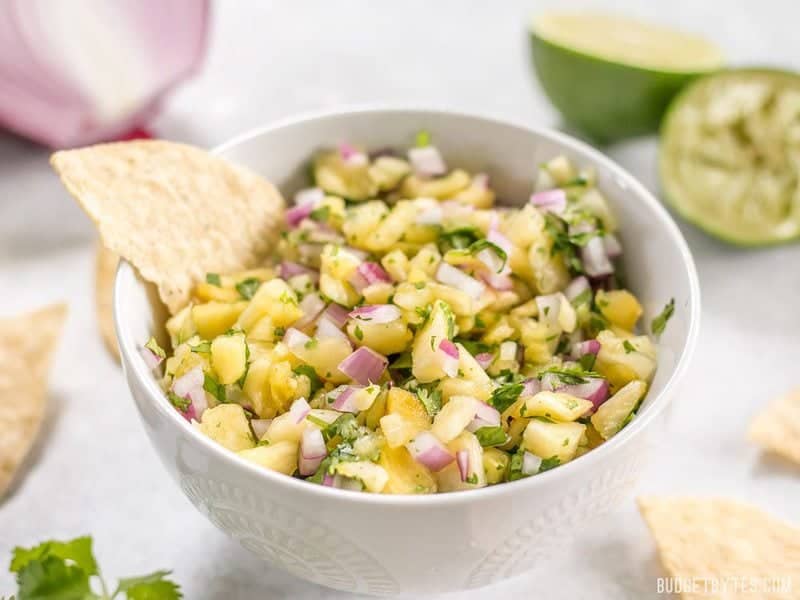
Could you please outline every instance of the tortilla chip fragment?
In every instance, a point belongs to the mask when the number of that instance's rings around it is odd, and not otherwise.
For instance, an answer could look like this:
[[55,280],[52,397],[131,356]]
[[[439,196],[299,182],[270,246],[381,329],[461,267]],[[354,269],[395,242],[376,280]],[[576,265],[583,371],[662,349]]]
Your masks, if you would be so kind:
[[800,464],[800,389],[797,389],[774,401],[761,413],[753,420],[748,431],[748,438],[768,450]]
[[[655,539],[662,564],[670,576],[681,582],[683,599],[728,599],[752,597],[764,600],[783,600],[796,599],[800,590],[800,529],[780,521],[756,508],[729,500],[709,498],[675,498],[646,497],[638,499],[640,511]],[[762,586],[759,592],[749,595],[741,592],[743,586]],[[739,585],[739,593],[734,592]]]
[[102,338],[107,349],[118,363],[121,360],[113,320],[113,289],[116,271],[119,261],[118,255],[106,249],[101,243],[97,244],[95,279],[95,299],[98,325]]
[[0,497],[2,497],[34,442],[44,417],[47,395],[47,376],[50,360],[66,316],[67,308],[65,304],[56,304],[25,315],[0,319],[0,433]]
[[166,141],[139,140],[94,146],[55,153],[50,160],[67,189],[96,224],[105,247],[131,262],[145,279],[156,284],[160,297],[173,315],[187,304],[194,284],[203,280],[207,272],[231,272],[243,270],[260,264],[274,248],[279,237],[284,201],[275,186],[254,173],[194,147]]

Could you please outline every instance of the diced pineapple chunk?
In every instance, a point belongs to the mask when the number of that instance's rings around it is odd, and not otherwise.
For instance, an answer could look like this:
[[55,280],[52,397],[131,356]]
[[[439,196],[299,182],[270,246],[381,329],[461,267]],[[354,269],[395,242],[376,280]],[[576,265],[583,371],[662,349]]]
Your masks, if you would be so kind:
[[374,384],[372,384],[361,389],[355,392],[353,398],[353,404],[358,411],[368,410],[381,392],[381,386]]
[[386,191],[391,190],[398,186],[404,177],[410,173],[410,166],[408,162],[400,158],[389,156],[379,156],[372,164],[368,170],[370,176],[381,191]]
[[273,279],[262,284],[254,295],[246,309],[242,313],[237,322],[240,328],[247,332],[259,319],[269,314],[275,327],[287,327],[301,317],[303,313],[299,307],[296,293],[283,279]]
[[298,423],[295,416],[288,412],[276,416],[270,424],[263,438],[271,444],[284,441],[299,443],[305,430],[314,424],[305,418]]
[[455,456],[459,451],[466,450],[468,459],[466,480],[462,481],[457,461],[454,461],[435,474],[439,491],[446,492],[478,488],[487,486],[487,480],[483,464],[483,449],[476,437],[471,433],[465,431],[448,444],[448,448]]
[[471,179],[468,173],[460,169],[456,169],[442,177],[430,179],[423,179],[415,175],[410,175],[404,179],[400,189],[402,196],[408,198],[417,198],[424,197],[442,199],[453,196],[470,185]]
[[250,426],[243,408],[237,404],[221,404],[203,412],[200,422],[197,427],[203,433],[226,448],[236,452],[250,448],[255,445]]
[[343,476],[353,478],[361,481],[367,491],[375,493],[381,492],[384,488],[388,481],[389,477],[385,469],[379,465],[368,461],[353,461],[351,462],[342,462],[337,464],[334,469],[336,473]]
[[166,329],[170,337],[173,348],[178,346],[185,341],[192,337],[196,332],[191,313],[192,305],[183,308],[166,322]]
[[239,451],[238,455],[247,460],[266,468],[288,475],[292,475],[297,468],[298,444],[294,442],[286,441],[281,441],[273,444],[265,445],[261,445],[254,448]]
[[487,401],[491,395],[492,387],[492,383],[480,383],[475,381],[459,378],[448,378],[443,380],[438,384],[437,389],[441,392],[443,400],[447,401],[454,396],[470,396],[482,401]]
[[352,348],[348,340],[341,338],[326,338],[324,339],[312,339],[304,345],[292,349],[292,353],[304,362],[313,367],[318,376],[334,383],[344,383],[350,379],[338,370],[338,365],[348,356],[352,353]]
[[642,314],[643,310],[641,305],[633,294],[626,290],[613,290],[607,292],[601,289],[596,292],[595,301],[602,315],[614,325],[618,326],[627,331],[632,331]]
[[411,342],[413,335],[403,320],[399,319],[389,323],[378,323],[374,324],[356,319],[351,319],[348,323],[346,328],[351,341],[358,346],[367,346],[379,353],[385,355],[399,353],[405,351]]
[[211,364],[218,377],[220,384],[230,384],[235,382],[244,375],[247,367],[247,348],[244,335],[240,333],[229,335],[222,335],[214,339],[211,345]]
[[442,356],[438,349],[440,341],[453,338],[455,325],[453,314],[448,305],[438,299],[434,304],[429,318],[425,325],[416,333],[412,348],[412,373],[419,382],[424,383],[435,381],[446,376],[443,366]]
[[370,304],[388,304],[394,293],[395,289],[391,283],[385,282],[378,282],[363,288],[361,292],[364,298],[365,303]]
[[483,465],[487,481],[490,485],[499,483],[503,480],[510,461],[509,455],[505,452],[499,449],[493,448],[484,448],[483,459]]
[[395,282],[400,282],[405,281],[407,277],[409,260],[401,250],[392,250],[382,258],[381,263],[383,267]]
[[525,449],[544,459],[557,457],[562,465],[574,458],[580,441],[587,426],[579,423],[551,423],[536,419],[531,419],[524,431],[523,438],[523,445]]
[[524,416],[529,417],[539,416],[564,422],[573,421],[585,414],[593,407],[593,402],[565,393],[542,391],[526,399]]
[[228,331],[235,323],[247,306],[246,302],[227,303],[214,301],[203,304],[191,306],[191,319],[199,335],[206,340],[212,340]]
[[240,295],[236,289],[230,288],[222,287],[204,282],[199,282],[194,289],[194,296],[202,302],[217,301],[231,303],[240,300]]
[[277,411],[277,407],[270,401],[269,388],[269,379],[270,369],[272,362],[269,357],[260,357],[251,362],[242,388],[245,394],[250,400],[252,408],[257,415],[262,418],[270,418],[274,417]]
[[594,368],[608,379],[613,389],[618,389],[630,382],[637,379],[650,381],[656,369],[656,350],[651,340],[646,336],[636,336],[623,340],[607,329],[598,333],[596,338],[601,345]]
[[437,489],[436,480],[430,471],[423,465],[414,460],[406,448],[402,446],[398,447],[384,447],[381,452],[379,462],[388,474],[388,481],[382,493],[395,494],[435,493]]
[[470,316],[474,314],[475,304],[470,296],[465,292],[450,286],[444,285],[431,281],[428,285],[434,298],[442,301],[448,304],[456,316]]
[[447,443],[453,440],[462,432],[475,416],[477,407],[475,398],[467,396],[452,396],[435,417],[433,423],[431,430],[442,442]]
[[412,425],[420,430],[426,430],[430,428],[431,423],[431,419],[421,401],[412,393],[397,387],[392,387],[387,393],[386,409],[388,414],[395,414],[400,415],[408,420]]
[[600,406],[591,418],[592,424],[603,439],[608,439],[614,435],[623,427],[646,393],[647,385],[643,380],[633,380],[619,390],[609,399]]
[[461,344],[457,343],[456,345],[459,351],[459,370],[463,375],[464,378],[479,384],[486,385],[490,384],[491,380],[481,366],[477,362],[470,352]]
[[380,426],[386,440],[387,445],[391,448],[396,448],[404,445],[417,435],[422,429],[418,423],[414,423],[401,415],[396,414],[386,414],[380,420]]
[[414,221],[416,210],[410,201],[399,201],[384,219],[362,236],[361,247],[373,252],[384,252],[394,247],[397,242],[402,238],[405,231]]

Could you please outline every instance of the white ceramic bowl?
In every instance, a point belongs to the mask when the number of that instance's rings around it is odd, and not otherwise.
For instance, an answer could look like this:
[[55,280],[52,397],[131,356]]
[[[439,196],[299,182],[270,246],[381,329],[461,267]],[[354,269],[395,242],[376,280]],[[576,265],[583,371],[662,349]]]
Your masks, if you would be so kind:
[[164,314],[151,288],[140,281],[131,267],[123,262],[117,274],[114,309],[125,374],[147,432],[160,457],[187,497],[211,522],[263,559],[297,576],[332,588],[377,595],[450,591],[483,586],[538,566],[584,525],[630,499],[631,488],[647,462],[648,442],[659,429],[655,424],[670,401],[689,361],[698,329],[699,291],[695,268],[685,241],[667,212],[639,182],[596,150],[561,133],[474,116],[429,110],[367,108],[297,118],[242,135],[218,149],[219,155],[248,166],[276,183],[288,197],[304,184],[308,157],[316,148],[353,140],[370,148],[410,146],[416,131],[427,128],[449,164],[489,173],[499,198],[521,203],[529,196],[536,165],[560,153],[597,170],[599,186],[606,194],[620,220],[627,281],[645,307],[645,324],[674,296],[676,312],[661,340],[659,364],[653,386],[637,417],[617,436],[581,458],[538,476],[474,491],[426,496],[386,496],[343,491],[307,483],[248,464],[195,430],[170,406],[136,350],[163,322]]

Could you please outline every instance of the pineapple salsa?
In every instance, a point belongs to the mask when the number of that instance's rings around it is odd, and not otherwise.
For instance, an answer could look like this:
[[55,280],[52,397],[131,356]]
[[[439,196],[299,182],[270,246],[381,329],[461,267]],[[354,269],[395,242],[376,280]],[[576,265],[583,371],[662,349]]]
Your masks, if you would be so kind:
[[[611,438],[633,418],[656,369],[656,348],[650,337],[636,333],[643,307],[622,285],[614,266],[623,249],[614,234],[616,221],[589,170],[581,170],[560,156],[539,167],[530,199],[520,208],[498,207],[488,176],[449,168],[425,132],[404,157],[388,150],[371,156],[350,144],[316,155],[311,166],[315,186],[296,193],[273,264],[233,275],[211,273],[193,291],[193,302],[166,322],[173,352],[167,354],[153,338],[141,350],[172,404],[203,433],[239,456],[260,466],[326,486],[393,494],[431,493],[473,489],[536,475],[575,459]],[[652,325],[658,335],[674,309],[670,303]]]

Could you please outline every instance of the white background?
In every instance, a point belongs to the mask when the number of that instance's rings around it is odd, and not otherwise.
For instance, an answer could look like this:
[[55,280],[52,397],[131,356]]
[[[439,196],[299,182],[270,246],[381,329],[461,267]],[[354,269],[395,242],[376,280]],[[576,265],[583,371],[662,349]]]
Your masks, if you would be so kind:
[[[0,314],[12,314],[60,299],[70,302],[70,315],[52,372],[49,416],[26,476],[0,507],[0,595],[13,591],[13,580],[4,571],[12,546],[92,533],[103,570],[112,577],[172,567],[188,598],[287,598],[342,599],[351,597],[308,584],[262,564],[216,530],[194,510],[165,473],[145,437],[119,369],[102,348],[93,310],[93,233],[85,217],[64,194],[46,163],[47,151],[0,132]],[[525,27],[531,15],[554,2],[360,1],[326,2],[228,2],[215,5],[212,38],[204,71],[172,97],[153,128],[161,136],[211,146],[247,128],[301,111],[347,103],[384,101],[447,106],[559,127],[559,119],[538,88],[530,67]],[[743,439],[748,420],[766,401],[800,383],[798,364],[800,246],[748,251],[725,246],[682,224],[698,265],[703,295],[702,331],[683,396],[674,401],[668,433],[638,492],[721,495],[747,500],[796,523],[800,522],[800,468],[763,456]],[[661,574],[652,542],[632,502],[584,533],[572,549],[541,570],[458,598],[639,599],[656,597],[655,578]],[[776,64],[798,68],[800,7],[795,0],[629,2],[580,3],[614,9],[701,32],[718,42],[734,64]],[[656,141],[648,139],[612,146],[606,151],[658,193],[655,171]]]

